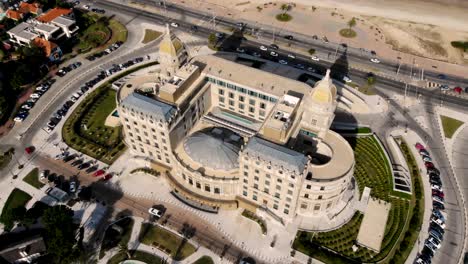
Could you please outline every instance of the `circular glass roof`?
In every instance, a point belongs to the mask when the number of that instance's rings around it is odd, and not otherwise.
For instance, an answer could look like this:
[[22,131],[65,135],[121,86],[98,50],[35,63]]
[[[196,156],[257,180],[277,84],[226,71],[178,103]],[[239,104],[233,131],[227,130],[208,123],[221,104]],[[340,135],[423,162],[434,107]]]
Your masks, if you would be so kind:
[[239,167],[239,163],[238,159],[240,148],[243,143],[243,139],[237,134],[227,129],[221,128],[211,128],[206,130],[196,132],[186,138],[184,142],[184,150],[192,160],[201,164],[205,167],[217,170],[231,170]]

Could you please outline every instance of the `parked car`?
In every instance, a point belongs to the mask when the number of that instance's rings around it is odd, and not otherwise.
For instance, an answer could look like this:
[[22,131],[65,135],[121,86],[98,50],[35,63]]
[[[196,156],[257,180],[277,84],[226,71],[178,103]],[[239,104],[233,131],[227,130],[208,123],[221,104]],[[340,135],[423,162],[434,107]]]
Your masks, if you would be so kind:
[[435,184],[431,184],[431,189],[434,190],[442,191],[442,187],[440,186]]
[[78,166],[77,168],[80,170],[86,169],[86,168],[90,167],[90,163],[88,161],[87,163],[83,163]]
[[162,215],[161,211],[157,210],[159,209],[153,208],[149,208],[148,211],[148,213],[157,217],[160,218],[162,217]]
[[83,162],[83,160],[81,159],[77,159],[79,160],[76,160],[70,164],[73,166],[77,166],[82,164]]
[[173,27],[177,28],[178,26],[179,28],[179,24],[175,22],[171,22],[173,23],[169,24]]
[[320,59],[316,56],[311,56],[311,60],[316,61],[320,61]]
[[110,180],[113,176],[112,174],[106,174],[103,178],[104,181],[106,181]]
[[371,58],[370,61],[377,64],[380,63],[380,60],[376,58]]
[[265,51],[269,50],[268,49],[266,46],[262,45],[258,48],[260,48],[260,50]]
[[270,55],[274,57],[278,57],[278,53],[274,51],[272,51],[271,50]]
[[435,165],[431,162],[425,162],[426,169],[427,168],[433,168],[434,166]]
[[291,35],[287,35],[285,36],[284,37],[284,38],[289,40],[293,40],[295,38]]
[[432,173],[437,175],[440,176],[440,171],[436,168],[430,168],[428,169],[427,170],[427,174],[431,174]]
[[45,182],[49,173],[49,171],[47,170],[42,170],[40,173],[39,179],[41,182]]
[[280,48],[275,44],[270,44],[269,47],[273,49],[277,50]]
[[296,57],[296,56],[292,54],[288,54],[287,57],[293,59],[297,58]]
[[439,210],[445,210],[445,208],[444,204],[437,201],[434,201],[433,199],[433,207]]
[[29,96],[32,98],[40,98],[41,95],[37,93],[33,93]]
[[353,82],[352,81],[348,76],[344,76],[343,78],[343,82],[344,81],[347,83]]
[[429,152],[427,150],[423,149],[419,150],[419,152],[420,155],[430,156]]
[[432,162],[432,161],[431,157],[427,156],[422,155],[424,156],[422,156],[423,161],[428,162]]
[[440,88],[440,90],[445,91],[451,90],[449,89],[451,88],[447,85],[441,85]]
[[72,154],[73,155],[69,155],[64,158],[63,159],[64,162],[68,162],[76,158],[76,155]]
[[444,193],[442,191],[432,190],[432,195],[434,196],[435,195],[439,197],[444,198]]
[[101,176],[101,175],[105,174],[105,171],[103,170],[99,170],[97,171],[92,175],[95,177]]
[[71,181],[70,183],[69,190],[71,193],[75,193],[76,191],[76,183],[75,181]]

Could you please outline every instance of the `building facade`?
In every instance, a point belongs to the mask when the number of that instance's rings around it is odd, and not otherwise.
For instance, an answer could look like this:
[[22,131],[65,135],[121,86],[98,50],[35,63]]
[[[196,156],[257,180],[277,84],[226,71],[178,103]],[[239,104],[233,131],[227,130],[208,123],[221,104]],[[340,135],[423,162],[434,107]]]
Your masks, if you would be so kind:
[[216,207],[233,207],[242,206],[264,210],[284,221],[289,221],[299,214],[304,217],[330,213],[345,205],[345,193],[354,191],[351,182],[354,170],[354,154],[348,143],[338,134],[329,129],[337,106],[337,89],[331,80],[329,72],[313,87],[303,83],[214,56],[197,56],[188,61],[183,43],[168,30],[160,46],[160,73],[153,76],[137,76],[121,88],[118,105],[126,142],[134,155],[148,158],[156,163],[164,165],[175,192],[200,204]]

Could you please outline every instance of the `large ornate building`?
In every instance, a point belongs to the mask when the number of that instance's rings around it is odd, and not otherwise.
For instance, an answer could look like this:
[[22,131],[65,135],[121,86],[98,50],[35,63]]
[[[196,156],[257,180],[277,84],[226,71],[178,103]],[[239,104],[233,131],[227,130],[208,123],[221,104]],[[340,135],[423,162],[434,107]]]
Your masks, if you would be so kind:
[[125,140],[134,155],[148,158],[167,167],[168,178],[177,194],[195,202],[215,207],[246,207],[250,209],[260,208],[284,221],[291,221],[297,214],[305,217],[337,211],[346,204],[345,194],[354,191],[351,182],[354,169],[354,156],[351,147],[340,135],[329,129],[337,106],[337,89],[332,82],[329,71],[313,88],[307,84],[286,78],[212,55],[200,56],[189,59],[182,42],[168,30],[160,46],[160,72],[132,78],[119,92],[119,114],[124,128]]

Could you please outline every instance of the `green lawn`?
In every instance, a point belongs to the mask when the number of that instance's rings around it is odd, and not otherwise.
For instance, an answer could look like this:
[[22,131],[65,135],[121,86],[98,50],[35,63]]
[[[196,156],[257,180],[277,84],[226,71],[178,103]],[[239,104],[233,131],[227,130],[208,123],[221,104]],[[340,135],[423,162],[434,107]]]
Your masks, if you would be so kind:
[[[327,232],[318,233],[310,232],[298,232],[294,241],[293,248],[327,263],[348,263],[377,262],[393,255],[395,251],[392,247],[402,241],[402,238],[408,227],[407,222],[408,214],[412,212],[412,207],[411,200],[406,199],[402,199],[393,195],[393,185],[391,172],[389,163],[382,149],[373,136],[346,139],[354,149],[356,162],[354,175],[361,193],[366,186],[372,189],[370,194],[373,196],[391,203],[391,208],[389,215],[380,253],[376,253],[361,246],[355,253],[352,249],[358,234],[363,215],[357,212],[350,221],[339,229]],[[339,255],[331,253],[326,250],[322,250],[321,247],[328,248],[338,253]]]
[[38,189],[42,188],[45,184],[39,181],[39,169],[37,168],[35,168],[32,170],[23,178],[23,182],[24,181]]
[[353,30],[349,28],[344,28],[346,29],[341,29],[339,32],[339,33],[342,37],[349,38],[353,38],[357,36],[357,33]]
[[109,28],[110,28],[112,32],[112,36],[109,42],[107,43],[110,44],[115,43],[119,41],[124,42],[127,40],[128,32],[128,31],[124,25],[117,20],[116,19],[113,19],[109,20]]
[[[100,260],[104,256],[105,252],[117,246],[121,243],[127,245],[130,239],[134,223],[134,220],[129,217],[121,220],[108,227],[105,232],[99,256]],[[114,228],[111,227],[115,225],[122,228],[122,233],[117,232]]]
[[13,209],[20,207],[25,207],[25,206],[29,201],[32,197],[27,193],[19,189],[15,188],[10,194],[6,201],[4,206],[0,217],[0,221],[5,224],[5,228],[9,230],[13,226],[13,222],[11,222],[15,219],[11,219],[11,213]]
[[[138,251],[130,250],[130,254],[131,256],[130,260],[136,260],[144,262],[147,264],[160,264],[162,263],[162,259],[158,256],[142,251]],[[108,260],[107,264],[118,264],[122,262],[123,261],[128,259],[126,254],[120,252],[118,253]]]
[[287,22],[292,20],[292,16],[286,13],[282,13],[277,15],[276,14],[276,19],[279,21],[283,22]]
[[461,121],[456,119],[441,115],[442,116],[440,116],[443,128],[444,134],[446,138],[451,138],[458,128],[464,124],[465,123]]
[[142,42],[144,44],[146,44],[156,39],[163,34],[161,32],[149,29],[146,29],[145,32],[144,38]]
[[65,142],[70,146],[90,156],[109,164],[119,157],[122,152],[125,148],[122,137],[121,127],[108,127],[104,125],[106,118],[116,107],[116,100],[115,102],[116,91],[110,88],[110,84],[104,84],[88,95],[73,112],[66,121],[62,129],[62,135]]
[[193,263],[191,264],[214,264],[214,262],[211,257],[207,256],[203,256],[197,260]]
[[139,236],[139,240],[143,243],[150,246],[155,246],[169,254],[174,260],[182,260],[194,253],[196,250],[194,246],[184,239],[183,239],[177,235],[158,226],[153,226],[152,224],[144,223]]

